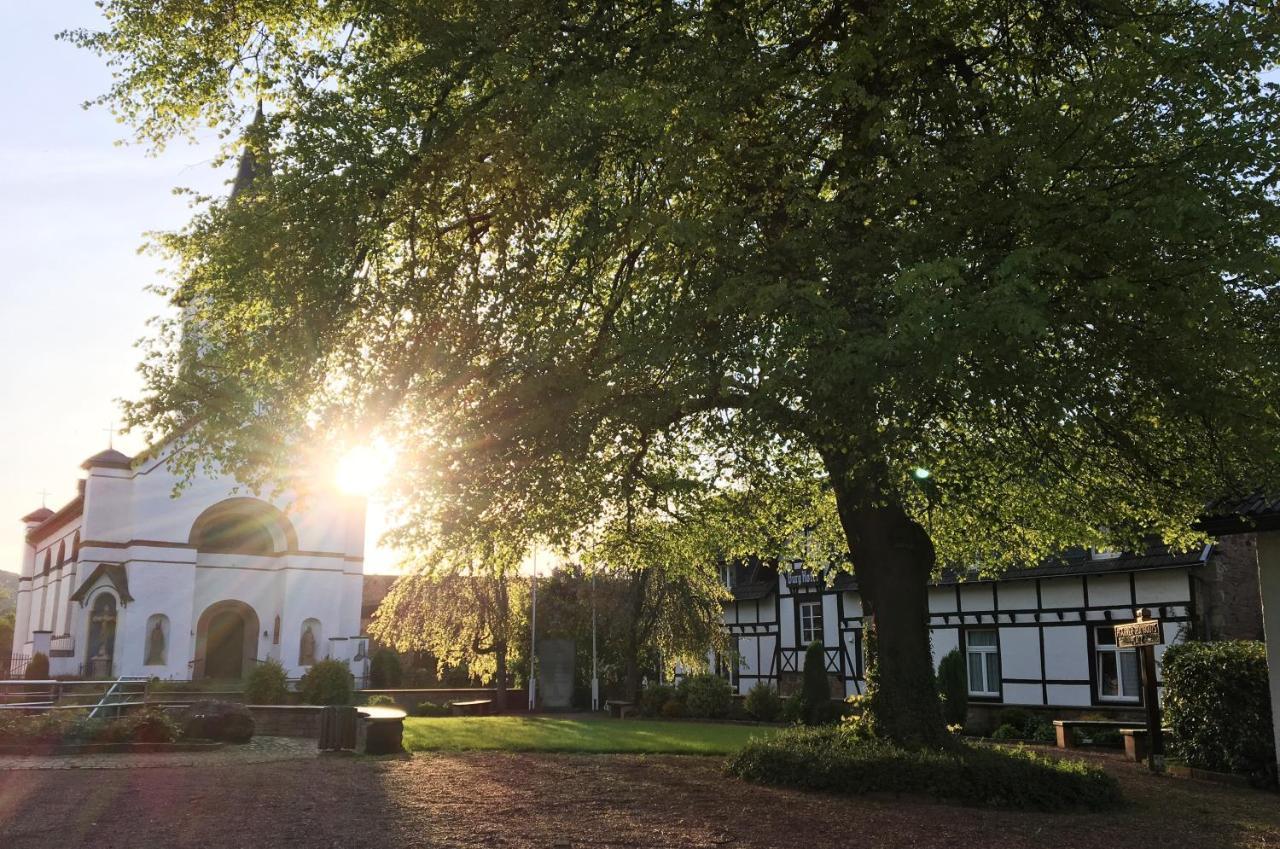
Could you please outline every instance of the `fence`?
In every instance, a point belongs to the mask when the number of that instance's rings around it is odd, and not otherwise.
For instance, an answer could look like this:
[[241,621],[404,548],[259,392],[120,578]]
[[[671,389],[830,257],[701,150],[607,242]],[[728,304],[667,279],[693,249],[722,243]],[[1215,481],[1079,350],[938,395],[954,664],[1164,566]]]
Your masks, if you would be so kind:
[[29,654],[24,654],[12,653],[7,656],[2,664],[0,664],[0,678],[21,678],[25,676],[26,670],[31,658]]

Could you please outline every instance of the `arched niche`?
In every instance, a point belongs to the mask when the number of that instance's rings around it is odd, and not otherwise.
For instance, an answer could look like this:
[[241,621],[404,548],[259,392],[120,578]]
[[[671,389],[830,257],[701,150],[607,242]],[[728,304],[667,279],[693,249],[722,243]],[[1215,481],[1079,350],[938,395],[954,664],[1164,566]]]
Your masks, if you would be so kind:
[[194,522],[189,535],[189,543],[201,552],[245,554],[267,556],[298,550],[296,532],[285,514],[273,505],[256,498],[238,497],[224,500],[206,509]]
[[197,622],[194,678],[239,679],[244,677],[257,659],[259,621],[256,613],[250,605],[238,600],[224,600],[212,604],[203,611]]
[[298,666],[312,666],[316,661],[324,658],[325,648],[323,629],[320,619],[308,618],[303,621],[299,632],[298,661]]
[[170,632],[168,616],[158,613],[150,616],[147,621],[144,636],[144,666],[162,666],[167,665]]

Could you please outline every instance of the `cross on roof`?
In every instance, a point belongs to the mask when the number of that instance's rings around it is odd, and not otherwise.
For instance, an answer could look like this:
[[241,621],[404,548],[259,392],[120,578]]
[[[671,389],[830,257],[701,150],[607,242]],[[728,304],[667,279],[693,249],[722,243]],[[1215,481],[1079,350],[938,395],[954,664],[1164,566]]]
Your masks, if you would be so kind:
[[47,505],[46,503],[48,495],[53,494],[46,490],[42,490],[38,493],[41,497],[41,507],[46,509]]
[[108,448],[113,450],[113,439],[115,431],[114,428],[114,422],[109,422],[107,428],[104,429],[108,436]]

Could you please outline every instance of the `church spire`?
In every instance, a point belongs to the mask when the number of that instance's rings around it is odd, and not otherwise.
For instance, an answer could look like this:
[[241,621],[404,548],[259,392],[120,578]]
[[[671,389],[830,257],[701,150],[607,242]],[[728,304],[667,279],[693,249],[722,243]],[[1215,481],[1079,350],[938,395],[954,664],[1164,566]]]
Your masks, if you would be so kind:
[[[258,100],[254,117],[244,135],[244,146],[230,194],[230,199],[234,201],[241,194],[248,191],[259,175],[269,177],[271,172],[269,159],[266,155],[266,140],[263,134],[265,119],[262,101]],[[254,151],[256,147],[261,147],[263,154],[260,161]]]

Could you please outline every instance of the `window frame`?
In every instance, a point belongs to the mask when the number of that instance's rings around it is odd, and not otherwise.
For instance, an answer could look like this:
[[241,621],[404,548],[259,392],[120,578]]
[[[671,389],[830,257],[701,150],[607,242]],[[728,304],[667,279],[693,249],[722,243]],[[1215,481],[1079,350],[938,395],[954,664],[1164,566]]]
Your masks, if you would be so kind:
[[[1002,665],[1000,655],[999,628],[993,627],[964,629],[964,652],[966,667],[966,685],[968,694],[971,698],[982,699],[1002,699]],[[981,663],[977,669],[984,685],[991,689],[981,690],[973,690],[973,670],[972,665],[974,655],[981,657]],[[991,645],[976,646],[972,644],[972,633],[990,633],[993,638]],[[987,662],[988,656],[994,656],[995,660],[994,680]]]
[[[798,631],[797,635],[800,648],[806,648],[815,641],[821,642],[825,648],[826,643],[824,635],[825,624],[824,619],[823,601],[821,597],[797,602]],[[811,615],[806,622],[806,610],[816,610],[816,615]],[[806,633],[813,634],[816,630],[816,635],[806,640]]]
[[[1142,704],[1141,660],[1137,648],[1122,648],[1116,645],[1114,631],[1115,623],[1111,624],[1093,625],[1093,637],[1094,649],[1093,670],[1096,677],[1095,696],[1099,702],[1129,704]],[[1113,655],[1115,659],[1117,694],[1106,694],[1103,689],[1105,680],[1102,667],[1104,654]],[[1121,658],[1125,654],[1133,656],[1137,679],[1133,682],[1134,695],[1125,695],[1125,685],[1128,681]],[[1110,631],[1110,641],[1105,643],[1100,639],[1101,633]]]

